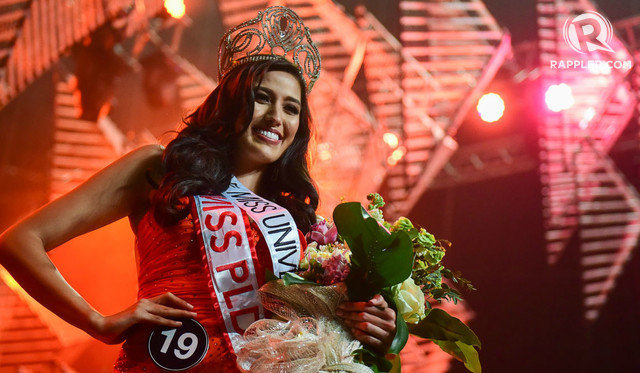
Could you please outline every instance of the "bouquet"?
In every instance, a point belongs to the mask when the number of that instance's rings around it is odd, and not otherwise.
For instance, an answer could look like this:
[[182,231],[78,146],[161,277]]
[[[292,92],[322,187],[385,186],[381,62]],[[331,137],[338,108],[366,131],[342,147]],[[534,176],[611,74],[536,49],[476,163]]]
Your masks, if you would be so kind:
[[[320,218],[306,236],[308,243],[298,274],[286,274],[282,280],[268,282],[261,290],[261,300],[266,308],[289,321],[287,325],[279,324],[280,329],[266,337],[264,332],[250,328],[248,332],[253,340],[252,351],[261,344],[269,345],[263,357],[251,356],[247,367],[266,356],[273,356],[273,336],[288,335],[274,344],[279,348],[290,342],[296,345],[296,352],[278,352],[278,368],[272,371],[298,371],[290,363],[292,359],[302,371],[388,372],[393,367],[390,361],[361,346],[337,320],[334,313],[337,306],[342,300],[365,301],[379,293],[383,295],[391,307],[396,310],[396,334],[388,354],[398,354],[407,342],[409,334],[429,339],[455,358],[463,362],[470,372],[480,373],[481,369],[477,348],[481,348],[479,339],[463,322],[432,306],[444,300],[456,303],[462,298],[460,292],[446,283],[452,283],[463,289],[474,290],[470,282],[442,265],[442,260],[451,243],[444,240],[438,240],[424,229],[415,227],[408,218],[400,218],[393,223],[385,222],[381,208],[385,205],[379,194],[370,194],[368,209],[356,202],[340,203],[333,212],[333,224]],[[318,360],[309,366],[310,358],[319,356]],[[253,365],[263,371],[270,371],[263,366]],[[303,343],[311,340],[311,348]]]

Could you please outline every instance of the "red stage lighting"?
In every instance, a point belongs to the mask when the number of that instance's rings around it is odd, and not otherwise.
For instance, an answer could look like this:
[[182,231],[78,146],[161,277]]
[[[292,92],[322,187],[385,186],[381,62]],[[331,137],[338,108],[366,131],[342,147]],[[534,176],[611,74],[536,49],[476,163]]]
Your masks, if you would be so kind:
[[557,112],[568,109],[574,104],[574,100],[571,87],[564,83],[555,85],[551,85],[547,90],[545,94],[545,101],[548,108],[552,111]]
[[479,114],[483,121],[491,123],[497,121],[503,116],[505,108],[505,104],[502,98],[498,94],[494,93],[487,93],[482,96],[479,100],[476,108]]

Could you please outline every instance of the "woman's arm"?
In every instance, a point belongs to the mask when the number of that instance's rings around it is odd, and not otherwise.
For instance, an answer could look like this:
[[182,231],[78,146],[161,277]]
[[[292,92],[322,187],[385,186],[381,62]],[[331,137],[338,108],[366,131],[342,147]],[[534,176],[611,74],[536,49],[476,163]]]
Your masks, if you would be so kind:
[[124,332],[131,326],[140,322],[149,322],[164,325],[175,326],[179,325],[166,317],[193,317],[190,305],[170,294],[148,300],[142,300],[126,310],[112,316],[105,317],[91,307],[65,280],[51,261],[46,252],[77,236],[101,227],[126,216],[137,215],[141,208],[147,207],[150,189],[145,178],[145,171],[159,167],[162,150],[160,146],[145,146],[130,153],[99,172],[73,191],[48,204],[0,235],[0,263],[32,297],[63,319],[106,343],[117,343],[123,340]]

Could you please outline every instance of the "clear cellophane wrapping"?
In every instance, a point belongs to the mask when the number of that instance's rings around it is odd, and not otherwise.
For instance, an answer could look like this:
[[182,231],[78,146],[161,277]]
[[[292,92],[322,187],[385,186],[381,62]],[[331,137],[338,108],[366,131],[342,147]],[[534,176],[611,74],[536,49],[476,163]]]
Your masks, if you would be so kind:
[[245,331],[243,345],[237,352],[238,367],[244,372],[277,373],[345,372],[362,373],[373,373],[371,369],[364,365],[354,362],[353,352],[363,346],[344,327],[334,314],[339,303],[346,299],[346,288],[343,283],[327,286],[319,286],[298,284],[285,285],[279,280],[269,282],[259,289],[261,304],[267,309],[284,320],[266,319],[256,321]]

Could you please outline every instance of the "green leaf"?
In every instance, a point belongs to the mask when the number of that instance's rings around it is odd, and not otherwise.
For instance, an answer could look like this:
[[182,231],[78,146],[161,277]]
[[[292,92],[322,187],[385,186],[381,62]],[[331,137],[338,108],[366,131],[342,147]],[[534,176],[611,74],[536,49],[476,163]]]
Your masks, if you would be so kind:
[[396,314],[396,333],[387,354],[398,354],[403,349],[406,344],[408,340],[409,333],[407,325],[402,316],[398,314],[397,306],[394,300],[394,293],[392,289],[388,287],[383,289],[382,289],[380,293],[388,304],[390,308],[392,308]]
[[389,232],[370,216],[359,203],[355,202],[341,203],[334,209],[333,218],[341,237],[347,242],[352,254],[350,272],[346,281],[349,293],[349,298],[354,301],[364,301],[369,299],[383,288],[400,283],[410,276],[413,263],[413,250],[411,240],[406,232]]
[[297,284],[299,284],[318,285],[317,283],[310,281],[309,281],[298,275],[294,273],[285,273],[282,278],[283,280],[283,284],[286,286]]
[[433,342],[440,347],[440,349],[450,355],[457,360],[462,362],[466,362],[466,358],[464,354],[455,342],[451,341],[441,340],[435,340],[434,338]]
[[460,320],[450,315],[445,311],[440,309],[431,309],[424,319],[414,326],[410,326],[409,332],[420,337],[429,339],[455,342],[459,341],[465,344],[473,346],[481,347],[481,344],[476,334]]
[[480,373],[482,372],[478,351],[472,346],[459,341],[431,340],[436,344],[445,352],[449,354],[458,360],[463,362],[466,368],[473,373]]
[[457,341],[459,342],[455,342],[465,356],[466,357],[465,366],[469,371],[476,373],[481,373],[482,370],[478,352],[473,346]]
[[396,333],[394,338],[389,349],[388,353],[393,354],[399,354],[406,344],[408,340],[409,332],[408,328],[406,323],[401,315],[397,314],[396,317]]

